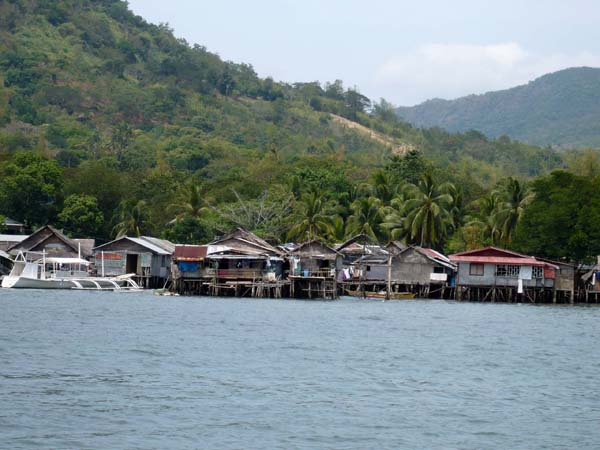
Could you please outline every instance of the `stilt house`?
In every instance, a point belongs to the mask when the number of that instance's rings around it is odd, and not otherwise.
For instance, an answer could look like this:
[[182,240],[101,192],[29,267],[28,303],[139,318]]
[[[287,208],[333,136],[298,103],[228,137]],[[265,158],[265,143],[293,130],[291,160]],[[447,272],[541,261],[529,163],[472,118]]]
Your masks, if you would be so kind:
[[260,279],[273,280],[282,278],[284,269],[284,252],[254,234],[240,228],[227,235],[210,243],[208,247],[206,259],[211,263],[211,267],[216,278],[223,280],[253,280]]
[[434,284],[449,285],[453,285],[456,269],[456,265],[451,262],[449,258],[433,249],[414,246],[409,246],[403,250],[399,251],[393,256],[392,271],[392,281],[396,284],[426,286]]
[[8,254],[16,255],[19,251],[28,252],[45,253],[47,257],[75,258],[81,256],[81,258],[88,259],[91,257],[94,244],[94,239],[72,239],[67,237],[60,231],[49,225],[46,225],[19,242],[15,243],[7,249]]
[[577,294],[577,282],[578,278],[577,271],[577,266],[563,261],[558,261],[536,257],[537,260],[542,261],[557,267],[555,271],[554,286],[554,297],[552,301],[562,303],[575,303],[578,292]]
[[388,246],[388,250],[383,250],[383,253],[367,255],[355,261],[351,269],[351,278],[344,277],[344,282],[352,284],[353,281],[365,284],[365,290],[379,290],[387,288],[388,280],[391,289],[395,292],[409,292],[422,296],[428,297],[430,293],[442,298],[446,293],[445,288],[452,285],[454,278],[456,267],[447,257],[435,250],[413,246],[405,247],[401,250],[397,247],[392,248]]
[[342,268],[342,254],[318,240],[311,240],[300,245],[288,254],[288,258],[290,266],[289,277],[291,284],[291,296],[297,298],[337,298],[337,279],[339,270]]
[[[387,262],[389,252],[368,235],[360,234],[337,246],[336,250],[342,254],[342,268],[339,272],[338,280],[343,282],[362,279],[378,280],[387,278]],[[386,267],[382,272],[380,268],[384,264]]]
[[96,270],[100,276],[115,276],[127,274],[135,274],[135,278],[138,284],[147,288],[155,288],[162,287],[170,277],[171,258],[176,246],[169,241],[148,236],[132,237],[124,236],[93,249]]
[[206,258],[209,246],[205,245],[176,245],[172,260],[171,270],[173,281],[173,290],[181,294],[198,294],[202,293],[203,283],[207,282],[211,275],[209,272],[210,265]]
[[516,294],[523,295],[533,301],[539,298],[540,300],[552,298],[555,285],[556,274],[559,269],[557,265],[540,260],[533,257],[494,247],[483,248],[451,255],[450,260],[458,265],[458,272],[456,281],[457,293],[457,298],[467,298],[477,300],[494,299],[499,298],[508,300],[516,298]]
[[587,303],[592,302],[596,303],[600,302],[600,255],[597,258],[597,263],[581,277],[581,281],[584,293],[582,296],[584,301]]

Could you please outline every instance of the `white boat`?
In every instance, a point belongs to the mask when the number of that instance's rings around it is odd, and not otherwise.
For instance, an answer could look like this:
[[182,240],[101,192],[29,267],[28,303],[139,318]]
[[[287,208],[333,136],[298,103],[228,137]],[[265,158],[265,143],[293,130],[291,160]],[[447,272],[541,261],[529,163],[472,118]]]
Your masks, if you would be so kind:
[[45,252],[41,258],[31,260],[27,259],[32,252],[25,254],[20,251],[15,260],[11,272],[3,278],[1,286],[5,288],[38,289],[68,289],[91,290],[141,290],[140,286],[132,279],[134,274],[123,275],[116,277],[91,277],[88,271],[89,262],[81,258],[70,258],[46,257]]

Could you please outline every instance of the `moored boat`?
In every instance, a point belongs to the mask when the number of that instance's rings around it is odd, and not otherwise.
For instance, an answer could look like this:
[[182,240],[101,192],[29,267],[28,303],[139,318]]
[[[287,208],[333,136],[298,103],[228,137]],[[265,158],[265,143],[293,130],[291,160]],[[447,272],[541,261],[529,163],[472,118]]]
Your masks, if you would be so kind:
[[48,257],[44,254],[39,258],[31,260],[27,257],[34,252],[24,253],[20,252],[15,259],[11,272],[2,279],[1,288],[32,289],[68,289],[91,290],[140,290],[139,285],[132,279],[132,275],[125,275],[117,277],[94,277],[89,274],[88,270],[90,263],[84,259],[78,258],[68,258]]
[[353,290],[346,290],[349,296],[364,298],[363,297],[369,298],[386,299],[414,299],[416,296],[416,294],[409,292],[391,292],[388,297],[387,292],[383,291],[376,292],[370,291],[365,291],[365,292]]

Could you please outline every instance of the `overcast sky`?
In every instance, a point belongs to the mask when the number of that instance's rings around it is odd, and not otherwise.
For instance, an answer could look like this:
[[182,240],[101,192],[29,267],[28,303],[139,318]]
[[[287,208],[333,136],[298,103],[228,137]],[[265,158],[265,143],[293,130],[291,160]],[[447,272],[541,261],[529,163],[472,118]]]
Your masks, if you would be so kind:
[[130,6],[135,13],[154,23],[166,22],[174,29],[176,36],[204,46],[224,59],[252,64],[258,74],[287,82],[343,79],[345,86],[357,86],[362,93],[373,99],[383,97],[397,105],[411,105],[433,97],[450,98],[505,88],[524,83],[546,73],[573,66],[600,66],[600,2],[596,0],[504,0],[500,1],[472,0],[256,0],[252,1],[130,0]]

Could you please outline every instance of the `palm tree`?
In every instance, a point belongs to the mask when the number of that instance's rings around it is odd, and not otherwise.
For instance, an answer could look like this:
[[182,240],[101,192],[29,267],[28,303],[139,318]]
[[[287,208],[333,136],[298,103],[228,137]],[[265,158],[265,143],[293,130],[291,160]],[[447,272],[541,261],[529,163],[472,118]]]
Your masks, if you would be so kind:
[[501,238],[501,231],[498,226],[498,210],[500,203],[501,203],[497,192],[493,191],[490,194],[480,198],[473,203],[478,212],[475,216],[470,218],[466,224],[467,227],[472,227],[480,230],[482,243],[486,243],[494,245],[498,244]]
[[185,217],[191,217],[197,219],[201,217],[208,209],[206,205],[206,202],[202,194],[202,190],[199,185],[192,183],[187,183],[180,193],[178,199],[167,207],[167,211],[175,215],[173,221],[178,221]]
[[384,208],[385,214],[384,222],[382,224],[383,227],[389,230],[390,238],[393,240],[405,240],[408,235],[408,230],[404,206],[405,202],[404,196],[400,195],[391,201],[390,206]]
[[328,240],[331,242],[337,242],[337,243],[345,241],[347,235],[346,230],[346,224],[343,218],[339,215],[335,215],[332,219],[328,235]]
[[417,185],[408,186],[408,199],[404,205],[406,217],[406,224],[410,240],[421,246],[428,246],[432,247],[439,246],[443,241],[451,225],[450,206],[452,202],[452,196],[446,192],[451,188],[451,184],[438,185],[434,182],[433,177],[429,173],[422,176]]
[[372,196],[357,199],[352,206],[353,213],[348,219],[347,227],[349,235],[364,234],[378,240],[384,236],[384,230],[381,226],[384,220],[384,213],[382,201],[378,198]]
[[530,203],[533,198],[533,194],[525,184],[510,176],[496,192],[500,200],[496,215],[496,221],[501,237],[501,241],[508,246],[510,246],[515,231],[517,226],[520,221],[526,206]]
[[399,186],[394,181],[391,175],[386,170],[378,170],[372,176],[371,189],[374,196],[380,199],[384,206],[389,206],[392,200],[395,198],[399,191]]
[[147,230],[148,222],[148,212],[146,202],[142,200],[125,200],[120,203],[117,216],[118,223],[113,228],[113,233],[117,239],[126,235],[140,236]]
[[451,202],[449,206],[449,211],[451,219],[452,231],[456,231],[460,228],[463,223],[464,219],[464,210],[463,199],[464,197],[462,188],[450,183],[446,183],[445,188],[445,192],[451,196],[452,198]]
[[295,215],[295,223],[288,233],[289,239],[310,240],[325,237],[330,233],[331,223],[331,215],[327,212],[328,206],[327,201],[323,195],[316,191],[304,192],[300,199],[299,206]]

